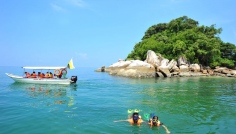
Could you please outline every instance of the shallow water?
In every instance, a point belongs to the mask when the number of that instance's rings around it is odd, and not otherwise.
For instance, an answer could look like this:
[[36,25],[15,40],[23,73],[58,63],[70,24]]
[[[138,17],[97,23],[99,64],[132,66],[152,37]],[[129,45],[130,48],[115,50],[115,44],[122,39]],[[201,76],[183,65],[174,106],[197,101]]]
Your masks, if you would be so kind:
[[21,84],[16,83],[5,75],[6,72],[21,75],[23,71],[18,67],[0,67],[0,133],[7,134],[17,134],[22,133],[26,134],[39,133],[55,133],[59,134],[70,133],[125,133],[164,134],[165,130],[162,127],[150,129],[148,125],[144,124],[140,126],[132,126],[127,122],[113,122],[113,121],[127,119],[128,114],[127,109],[141,109],[140,113],[145,121],[147,121],[146,114],[155,113],[159,118],[168,128],[174,134],[192,133],[201,134],[205,133],[212,134],[235,133],[236,119],[236,78],[210,77],[165,78],[161,79],[135,79],[113,76],[106,73],[96,73],[93,68],[77,68],[69,72],[68,76],[74,75],[78,76],[77,84],[68,86],[54,85]]

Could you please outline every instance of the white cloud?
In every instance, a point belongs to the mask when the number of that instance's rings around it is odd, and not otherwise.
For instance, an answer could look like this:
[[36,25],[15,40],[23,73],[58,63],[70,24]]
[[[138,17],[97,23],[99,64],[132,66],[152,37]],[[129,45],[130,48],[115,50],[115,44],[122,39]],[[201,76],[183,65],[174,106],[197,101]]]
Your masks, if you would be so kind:
[[84,7],[85,6],[85,2],[82,0],[66,0],[67,2],[68,3],[75,6],[80,7]]
[[50,4],[53,10],[63,12],[61,11],[65,12],[63,11],[68,11],[71,7],[82,8],[86,6],[86,3],[82,0],[65,0],[61,1],[63,0],[59,1],[60,0],[56,1],[56,0],[54,2]]
[[52,3],[50,4],[53,9],[53,10],[58,11],[65,11],[65,9],[64,9],[60,6],[56,4]]

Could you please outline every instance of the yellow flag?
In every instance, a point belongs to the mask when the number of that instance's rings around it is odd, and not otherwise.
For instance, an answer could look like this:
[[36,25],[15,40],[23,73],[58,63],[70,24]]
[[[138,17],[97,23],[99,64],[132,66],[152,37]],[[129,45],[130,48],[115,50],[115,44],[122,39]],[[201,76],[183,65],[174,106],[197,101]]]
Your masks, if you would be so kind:
[[71,59],[68,64],[67,67],[70,69],[74,69],[75,67],[74,68],[73,63],[72,59]]

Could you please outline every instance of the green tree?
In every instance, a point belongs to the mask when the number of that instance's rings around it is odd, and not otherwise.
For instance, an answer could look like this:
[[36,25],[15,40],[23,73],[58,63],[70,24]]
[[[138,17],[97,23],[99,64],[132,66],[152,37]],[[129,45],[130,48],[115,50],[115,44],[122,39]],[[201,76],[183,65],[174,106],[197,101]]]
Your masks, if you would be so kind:
[[151,26],[145,33],[143,37],[141,42],[137,43],[134,48],[130,54],[128,54],[127,59],[133,59],[146,60],[146,54],[148,50],[153,50],[154,52],[162,54],[165,58],[172,59],[177,59],[180,55],[186,57],[190,63],[198,63],[207,66],[215,67],[216,66],[225,66],[231,68],[235,66],[236,62],[236,48],[234,44],[229,43],[225,43],[218,37],[222,30],[223,29],[219,28],[215,28],[215,25],[207,26],[203,26],[205,25],[199,26],[199,22],[185,16],[172,20],[168,23],[162,23]]

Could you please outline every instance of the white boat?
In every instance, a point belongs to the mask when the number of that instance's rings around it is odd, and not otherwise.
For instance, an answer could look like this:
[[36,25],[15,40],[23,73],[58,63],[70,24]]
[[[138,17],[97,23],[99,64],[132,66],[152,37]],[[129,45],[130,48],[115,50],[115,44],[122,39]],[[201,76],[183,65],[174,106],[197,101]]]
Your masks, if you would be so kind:
[[[25,76],[21,76],[8,73],[6,73],[6,75],[13,79],[15,82],[26,83],[44,84],[67,84],[76,83],[77,79],[77,76],[72,76],[70,79],[65,77],[66,73],[63,78],[59,77],[49,78],[43,78],[38,76],[35,78],[28,78]],[[38,72],[42,72],[45,71],[50,72],[50,70],[54,70],[54,75],[58,70],[61,74],[63,70],[65,70],[67,74],[67,68],[71,69],[75,68],[73,66],[72,60],[71,60],[68,65],[67,67],[21,67],[24,69],[24,73],[26,69],[29,69],[34,71],[37,70]]]

